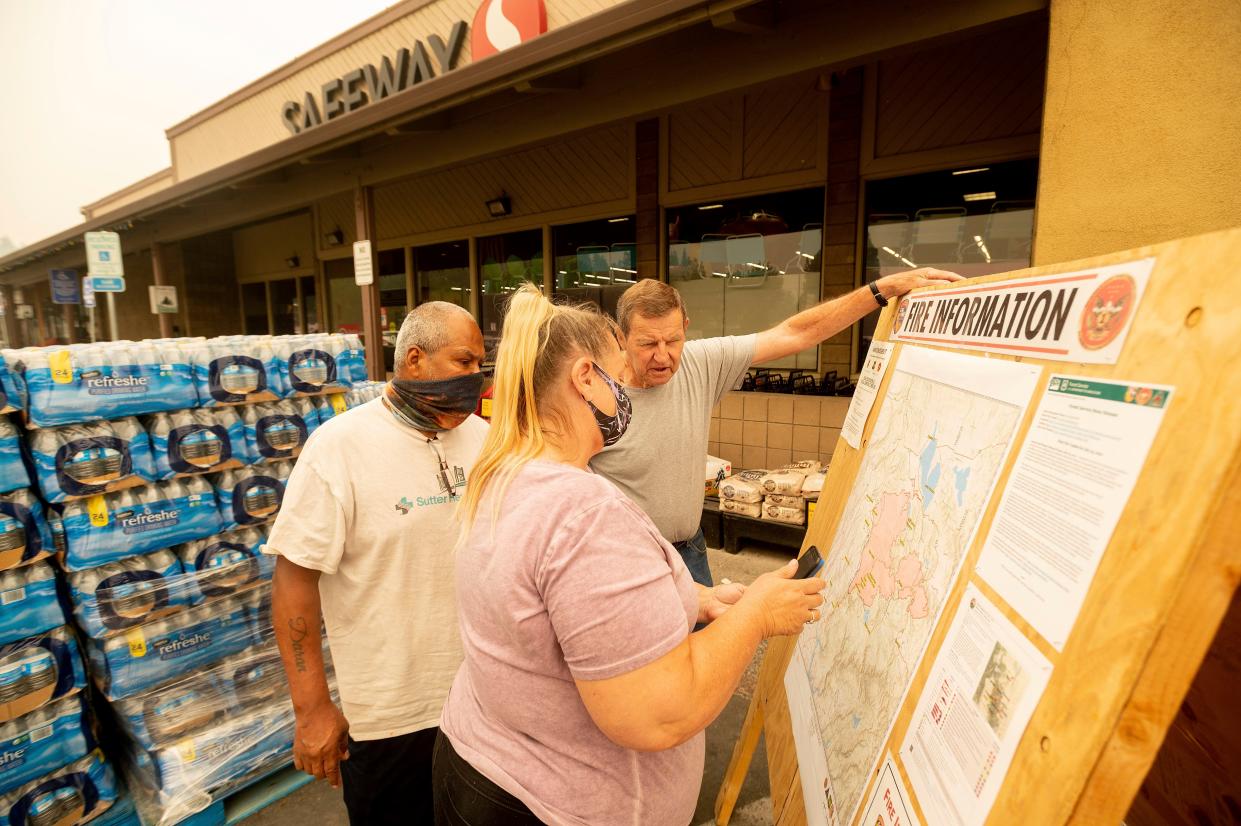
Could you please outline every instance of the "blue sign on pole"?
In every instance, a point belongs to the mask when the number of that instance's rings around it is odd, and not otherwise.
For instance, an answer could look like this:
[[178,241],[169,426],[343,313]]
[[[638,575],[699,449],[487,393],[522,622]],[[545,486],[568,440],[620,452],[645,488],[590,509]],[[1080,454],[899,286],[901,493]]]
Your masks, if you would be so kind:
[[80,284],[76,270],[70,269],[51,269],[49,275],[52,302],[58,304],[81,304]]
[[123,277],[113,276],[92,276],[88,279],[94,292],[125,292],[125,281]]

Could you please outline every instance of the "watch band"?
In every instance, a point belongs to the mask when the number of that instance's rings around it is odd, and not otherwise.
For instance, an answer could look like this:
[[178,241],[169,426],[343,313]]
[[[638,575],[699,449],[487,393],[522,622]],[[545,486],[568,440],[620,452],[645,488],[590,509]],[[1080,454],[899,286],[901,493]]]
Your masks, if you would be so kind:
[[869,282],[869,288],[873,296],[880,307],[886,307],[889,303],[888,299],[883,296],[877,285],[877,281]]

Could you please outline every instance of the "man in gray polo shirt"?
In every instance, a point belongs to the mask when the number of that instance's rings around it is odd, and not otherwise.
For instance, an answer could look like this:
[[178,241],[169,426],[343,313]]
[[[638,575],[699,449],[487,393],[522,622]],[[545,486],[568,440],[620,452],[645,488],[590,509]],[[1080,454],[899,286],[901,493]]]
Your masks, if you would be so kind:
[[709,587],[713,584],[700,525],[703,502],[703,477],[711,410],[753,364],[760,364],[798,353],[834,336],[880,306],[918,287],[959,280],[961,276],[941,270],[925,268],[884,277],[852,292],[795,315],[767,330],[752,335],[711,338],[686,342],[685,335],[689,322],[679,293],[671,286],[653,279],[641,280],[625,292],[616,309],[628,367],[623,380],[632,401],[632,420],[623,438],[591,460],[592,469],[609,479],[646,512],[664,537],[678,549],[695,581]]

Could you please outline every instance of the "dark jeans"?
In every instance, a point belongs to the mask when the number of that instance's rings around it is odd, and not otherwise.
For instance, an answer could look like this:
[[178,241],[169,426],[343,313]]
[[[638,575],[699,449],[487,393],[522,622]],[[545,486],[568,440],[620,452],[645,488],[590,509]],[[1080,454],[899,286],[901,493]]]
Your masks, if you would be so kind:
[[543,823],[522,802],[492,782],[456,753],[447,737],[441,733],[435,743],[433,771],[434,797],[434,823],[438,826],[535,826]]
[[712,575],[709,566],[707,554],[707,548],[703,532],[700,528],[695,535],[689,539],[682,542],[674,543],[674,546],[680,554],[694,581],[707,587],[713,587]]
[[438,728],[434,727],[389,738],[360,741],[349,738],[349,758],[340,764],[344,798],[351,826],[405,826],[412,823],[429,824],[433,822],[432,767],[433,750]]

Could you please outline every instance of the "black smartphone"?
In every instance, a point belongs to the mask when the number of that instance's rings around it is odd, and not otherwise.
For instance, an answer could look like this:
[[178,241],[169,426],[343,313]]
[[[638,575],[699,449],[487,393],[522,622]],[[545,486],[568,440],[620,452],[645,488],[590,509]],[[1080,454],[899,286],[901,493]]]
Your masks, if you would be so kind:
[[823,567],[824,561],[817,547],[812,545],[807,550],[799,559],[797,570],[793,578],[796,579],[804,579],[814,575]]

